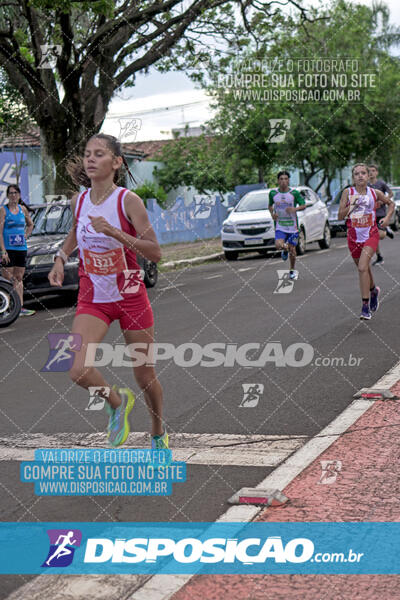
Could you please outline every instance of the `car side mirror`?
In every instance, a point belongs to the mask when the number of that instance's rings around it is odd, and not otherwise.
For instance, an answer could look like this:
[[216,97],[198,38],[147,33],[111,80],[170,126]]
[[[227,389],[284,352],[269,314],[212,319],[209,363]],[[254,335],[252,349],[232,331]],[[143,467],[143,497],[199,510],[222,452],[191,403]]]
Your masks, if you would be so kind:
[[312,207],[314,204],[315,203],[306,202],[305,207],[306,205],[306,208]]

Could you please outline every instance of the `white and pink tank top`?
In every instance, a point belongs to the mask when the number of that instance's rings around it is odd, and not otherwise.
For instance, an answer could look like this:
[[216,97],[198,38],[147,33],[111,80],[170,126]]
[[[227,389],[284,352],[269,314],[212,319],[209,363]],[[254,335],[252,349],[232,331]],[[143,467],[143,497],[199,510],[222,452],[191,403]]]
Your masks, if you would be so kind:
[[355,207],[350,214],[347,220],[348,234],[351,238],[358,243],[363,243],[367,241],[371,235],[377,232],[376,217],[376,205],[377,197],[374,188],[367,187],[365,196],[361,194],[353,187],[349,187],[349,193],[348,200],[346,204],[348,206],[351,202],[355,200]]
[[128,190],[119,187],[103,202],[98,205],[93,204],[90,199],[91,188],[80,194],[77,200],[75,213],[77,224],[76,232],[80,261],[79,271],[80,285],[79,300],[83,302],[103,303],[116,302],[124,299],[125,291],[131,295],[133,290],[137,293],[145,292],[145,288],[137,261],[135,252],[129,249],[116,239],[94,230],[89,216],[102,216],[114,227],[136,237],[136,231],[125,212],[124,199]]

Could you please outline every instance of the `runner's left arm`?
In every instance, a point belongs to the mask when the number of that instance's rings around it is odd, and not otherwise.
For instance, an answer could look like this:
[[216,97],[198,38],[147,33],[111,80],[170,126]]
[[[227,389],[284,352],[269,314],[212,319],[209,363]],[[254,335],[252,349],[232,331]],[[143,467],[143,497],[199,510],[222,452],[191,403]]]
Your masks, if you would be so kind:
[[306,209],[306,204],[305,200],[302,196],[298,191],[299,190],[292,190],[292,193],[294,197],[294,206],[287,209],[287,212],[293,212],[291,213],[302,211]]
[[121,230],[110,225],[104,217],[93,217],[89,215],[93,226],[96,232],[101,232],[112,237],[120,242],[129,249],[139,254],[150,261],[157,262],[161,259],[161,250],[155,233],[151,225],[143,202],[138,195],[133,192],[128,192],[124,199],[126,213],[134,227],[137,234],[137,238]]
[[381,218],[379,222],[382,227],[387,227],[389,224],[392,215],[395,209],[395,204],[390,196],[386,196],[382,191],[378,190],[374,190],[377,196],[377,200],[381,202],[381,204],[385,204],[389,207],[386,215],[382,220]]

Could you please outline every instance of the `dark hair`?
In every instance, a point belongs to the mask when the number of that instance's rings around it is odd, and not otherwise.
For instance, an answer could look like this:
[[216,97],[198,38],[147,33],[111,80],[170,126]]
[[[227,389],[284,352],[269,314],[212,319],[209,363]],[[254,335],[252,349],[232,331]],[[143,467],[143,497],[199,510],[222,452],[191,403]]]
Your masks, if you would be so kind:
[[379,169],[377,165],[376,164],[372,164],[372,163],[368,165],[368,169],[373,168],[375,168],[378,172],[379,170]]
[[[7,186],[6,193],[7,197],[11,188],[12,188],[16,190],[21,196],[21,190],[19,186],[15,184],[11,184]],[[23,206],[24,207],[30,212],[32,212],[32,209],[23,201],[21,197],[20,197],[18,201],[18,204]]]
[[[76,155],[67,161],[66,169],[74,184],[78,186],[82,186],[87,188],[91,187],[91,181],[84,169],[82,156]],[[122,157],[124,169],[127,171],[132,181],[136,183],[127,163],[125,156],[122,154],[121,145],[118,139],[114,136],[102,133],[98,133],[90,137],[88,141],[95,139],[104,140],[109,150],[117,157]],[[114,176],[114,184],[123,183],[124,179],[123,169],[116,169]]]
[[288,171],[284,170],[283,170],[278,173],[277,178],[278,179],[283,175],[287,175],[290,180],[290,173]]
[[20,195],[21,193],[21,191],[18,185],[13,184],[9,184],[6,191],[6,195],[8,195],[11,188],[14,188]]

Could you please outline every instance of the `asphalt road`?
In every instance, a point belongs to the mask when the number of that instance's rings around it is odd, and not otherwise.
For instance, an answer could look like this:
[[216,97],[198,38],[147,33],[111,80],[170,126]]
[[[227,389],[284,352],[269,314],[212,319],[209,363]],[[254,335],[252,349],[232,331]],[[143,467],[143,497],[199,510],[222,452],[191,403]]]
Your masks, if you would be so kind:
[[[373,384],[398,361],[400,344],[398,322],[400,288],[398,260],[400,236],[383,242],[384,266],[374,267],[377,283],[382,288],[381,307],[370,322],[359,321],[360,302],[357,273],[343,237],[335,238],[329,250],[322,251],[314,244],[297,263],[299,277],[290,293],[275,293],[279,283],[277,270],[288,268],[280,259],[249,255],[229,263],[223,261],[161,274],[157,287],[149,291],[156,321],[156,341],[175,345],[221,343],[240,348],[245,344],[260,344],[260,349],[248,349],[247,358],[256,359],[266,344],[270,343],[270,361],[263,366],[179,366],[173,359],[161,361],[156,367],[165,393],[165,418],[173,447],[174,434],[212,434],[216,445],[227,436],[288,436],[305,441],[319,432],[349,405],[356,391]],[[34,317],[20,319],[9,328],[0,331],[1,364],[0,453],[6,446],[11,453],[0,460],[0,485],[2,489],[1,520],[9,521],[213,521],[226,511],[228,498],[241,487],[255,485],[274,469],[251,460],[244,466],[215,461],[187,465],[187,483],[174,484],[173,496],[164,498],[136,497],[57,498],[35,497],[32,484],[20,483],[18,455],[13,456],[12,435],[27,447],[40,434],[52,435],[64,442],[78,434],[104,433],[106,422],[104,411],[87,411],[88,392],[71,384],[66,373],[40,373],[48,355],[48,333],[69,332],[75,310],[60,299],[47,299],[34,306],[39,310]],[[143,399],[139,393],[132,416],[132,431],[145,432],[149,427],[149,419]],[[107,366],[102,369],[109,382],[134,386],[131,368]],[[4,598],[29,578],[3,575],[0,598]],[[250,406],[243,406],[245,384],[258,384],[263,391]],[[117,323],[112,325],[105,340],[114,344],[124,342]],[[296,366],[302,355],[301,345],[309,353],[308,364]],[[300,345],[294,354],[294,344]]]

